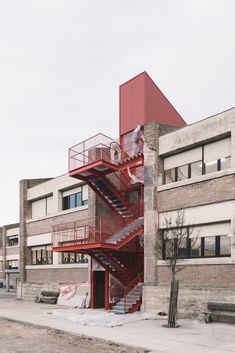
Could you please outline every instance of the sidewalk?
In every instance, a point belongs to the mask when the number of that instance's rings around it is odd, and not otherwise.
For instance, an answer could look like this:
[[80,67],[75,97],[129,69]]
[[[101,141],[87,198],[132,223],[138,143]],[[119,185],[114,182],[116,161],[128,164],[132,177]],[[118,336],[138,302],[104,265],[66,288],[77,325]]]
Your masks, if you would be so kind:
[[[0,317],[32,324],[65,331],[69,333],[83,335],[95,338],[102,339],[130,346],[137,346],[153,352],[164,353],[189,353],[222,353],[235,352],[235,326],[223,324],[207,324],[194,320],[179,320],[181,327],[176,329],[167,329],[162,327],[164,320],[145,320],[127,323],[121,326],[109,327],[89,326],[89,320],[84,324],[76,322],[76,315],[80,315],[78,309],[70,309],[56,305],[38,304],[33,302],[19,301],[12,299],[0,299]],[[63,313],[74,313],[71,317],[72,321],[65,318]],[[84,309],[83,318],[88,315]],[[62,316],[58,315],[61,309]]]

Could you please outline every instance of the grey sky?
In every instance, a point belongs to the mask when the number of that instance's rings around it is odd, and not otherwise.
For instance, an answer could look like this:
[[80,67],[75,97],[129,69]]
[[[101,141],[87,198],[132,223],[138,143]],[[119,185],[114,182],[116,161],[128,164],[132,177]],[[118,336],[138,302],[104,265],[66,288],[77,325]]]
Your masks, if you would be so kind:
[[67,172],[67,148],[101,131],[113,137],[118,136],[118,86],[145,69],[186,121],[190,123],[235,106],[234,86],[235,68],[235,1],[231,0],[71,0],[0,0],[0,104],[1,134],[0,225],[18,221],[18,180],[25,178],[56,176]]

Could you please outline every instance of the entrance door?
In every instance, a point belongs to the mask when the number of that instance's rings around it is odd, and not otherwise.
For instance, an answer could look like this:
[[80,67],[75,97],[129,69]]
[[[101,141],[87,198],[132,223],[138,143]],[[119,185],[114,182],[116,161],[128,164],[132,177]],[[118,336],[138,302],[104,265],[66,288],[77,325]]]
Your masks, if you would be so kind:
[[104,308],[105,306],[105,271],[94,271],[95,289],[95,307],[98,308]]

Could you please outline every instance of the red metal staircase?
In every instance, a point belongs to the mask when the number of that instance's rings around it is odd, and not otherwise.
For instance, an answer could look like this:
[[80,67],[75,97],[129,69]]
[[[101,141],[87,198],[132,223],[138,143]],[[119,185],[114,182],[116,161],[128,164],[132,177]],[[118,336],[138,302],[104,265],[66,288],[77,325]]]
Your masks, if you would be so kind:
[[[131,298],[135,299],[140,287],[134,289],[138,284],[140,273],[143,273],[143,248],[141,244],[140,239],[144,231],[143,212],[143,202],[139,199],[134,202],[129,202],[126,197],[126,192],[132,190],[133,186],[126,172],[127,167],[132,168],[132,172],[143,165],[143,154],[139,153],[137,156],[131,155],[130,146],[122,146],[122,153],[123,159],[117,163],[111,162],[110,151],[110,145],[113,140],[104,135],[100,134],[73,147],[69,151],[69,175],[78,179],[84,180],[96,194],[113,212],[112,219],[94,219],[81,222],[71,222],[67,224],[54,225],[52,229],[52,235],[53,251],[64,252],[78,252],[87,254],[100,265],[124,287],[124,294],[122,301],[126,301],[125,296],[129,295],[128,299],[130,304]],[[133,305],[129,306],[124,312],[130,312],[139,308],[141,301],[141,297],[139,294],[139,299],[134,301]],[[132,296],[126,288],[131,288]]]

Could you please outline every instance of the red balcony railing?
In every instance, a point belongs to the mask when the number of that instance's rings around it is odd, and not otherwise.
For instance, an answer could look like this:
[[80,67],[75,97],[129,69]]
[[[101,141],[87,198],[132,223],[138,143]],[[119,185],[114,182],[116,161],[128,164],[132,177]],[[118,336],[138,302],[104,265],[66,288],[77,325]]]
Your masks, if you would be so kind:
[[112,217],[101,217],[93,219],[88,219],[81,221],[76,221],[53,225],[52,228],[52,248],[62,247],[67,248],[65,247],[75,246],[83,244],[102,244],[106,243],[106,240],[123,228],[129,223],[131,223],[133,220],[143,216],[143,202],[130,206],[129,210],[133,216],[129,221],[120,219],[120,217],[112,215]]
[[[80,143],[75,145],[69,149],[69,165],[68,167],[70,172],[78,168],[80,168],[95,162],[98,161],[105,161],[111,164],[110,148],[112,142],[116,142],[120,144],[119,138],[113,139],[105,135],[100,133]],[[134,152],[133,148],[134,144],[133,139],[129,139],[125,145],[120,146],[122,151],[121,155],[122,161],[129,157],[133,156]]]
[[98,134],[70,148],[69,149],[69,171],[76,169],[100,160],[110,162],[110,145],[114,140],[107,136],[103,134]]

